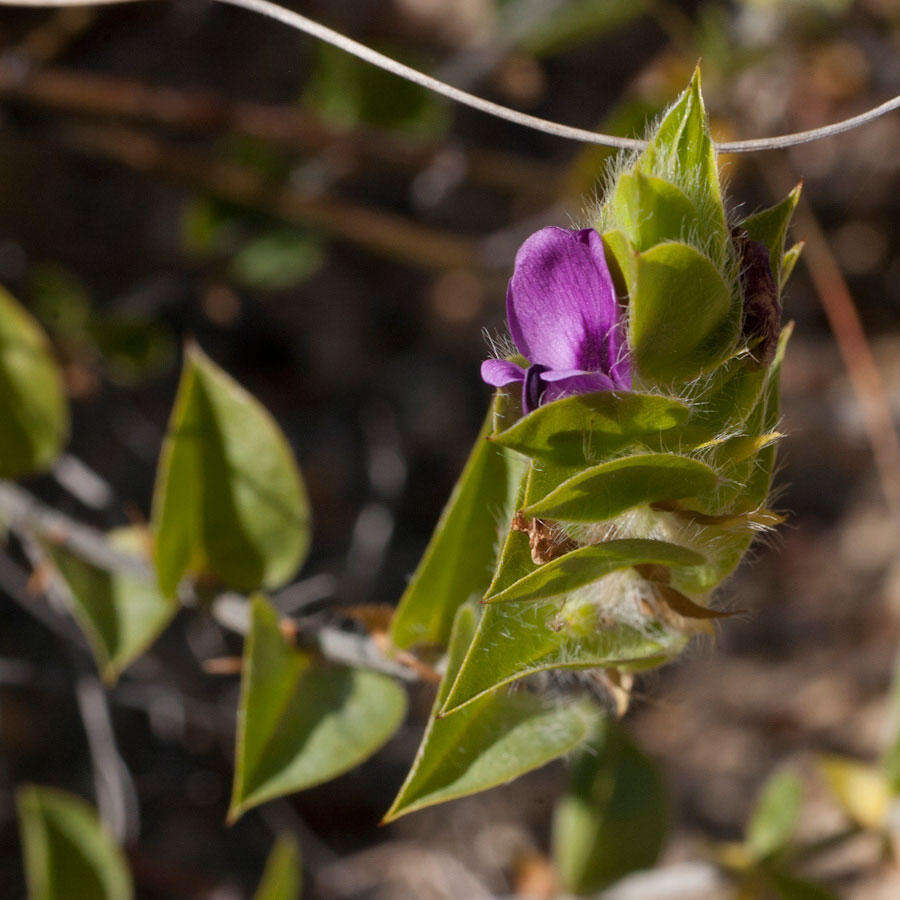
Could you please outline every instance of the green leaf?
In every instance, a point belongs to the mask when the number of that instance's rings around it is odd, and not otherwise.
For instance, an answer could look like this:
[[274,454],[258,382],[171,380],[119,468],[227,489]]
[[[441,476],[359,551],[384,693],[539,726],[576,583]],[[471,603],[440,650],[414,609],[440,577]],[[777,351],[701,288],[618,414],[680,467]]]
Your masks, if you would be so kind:
[[[173,618],[178,609],[178,604],[162,596],[155,584],[137,575],[103,570],[83,560],[60,544],[48,542],[44,545],[67,588],[66,597],[71,603],[73,615],[88,638],[101,674],[106,682],[114,683],[122,671],[146,650]],[[134,555],[137,561],[145,556],[147,545],[146,533],[141,528],[127,528],[110,533],[109,540],[116,549]]]
[[254,895],[254,900],[300,900],[302,884],[300,848],[293,836],[285,834],[279,836],[275,845],[268,858],[261,881]]
[[805,241],[800,241],[792,246],[787,250],[782,258],[780,274],[780,283],[779,287],[782,292],[786,284],[792,273],[805,245]]
[[747,231],[751,239],[763,243],[769,249],[771,269],[777,283],[783,284],[791,270],[785,274],[783,266],[784,245],[788,226],[799,201],[802,184],[798,184],[781,202],[772,207],[749,216],[740,223],[740,227]]
[[728,286],[711,260],[694,248],[684,243],[666,242],[638,255],[634,287],[630,298],[629,341],[635,366],[644,378],[659,384],[689,381],[721,364],[733,352],[740,326],[740,300],[733,300]]
[[682,190],[670,182],[637,170],[623,173],[620,177],[611,200],[615,222],[637,251],[642,252],[661,242],[688,238],[701,232],[701,223],[696,208]]
[[160,588],[166,596],[173,596],[183,575],[213,574],[232,589],[248,592],[261,587],[275,588],[289,581],[305,558],[310,541],[310,512],[306,491],[286,439],[269,413],[250,395],[194,346],[187,349],[181,381],[160,458],[154,492],[152,521],[155,538],[155,562]]
[[541,406],[492,438],[493,442],[531,457],[545,459],[564,466],[576,466],[605,457],[644,438],[675,427],[686,421],[690,410],[686,404],[678,400],[651,394],[601,392],[571,396]]
[[243,285],[247,287],[273,291],[288,289],[304,281],[318,271],[324,259],[321,241],[314,235],[294,230],[281,230],[264,234],[246,243],[233,258],[230,269],[234,278]]
[[236,766],[229,821],[234,822],[247,810],[263,802],[325,782],[357,766],[378,750],[400,726],[406,713],[406,693],[392,678],[369,671],[321,663],[289,646],[281,634],[277,612],[263,597],[257,596],[252,599],[251,626],[245,643],[236,750]]
[[797,774],[789,769],[782,769],[769,778],[760,794],[746,831],[745,844],[748,855],[755,860],[762,860],[786,848],[794,835],[803,799],[803,785]]
[[133,893],[132,881],[123,855],[90,806],[79,798],[66,792],[45,787],[27,786],[17,790],[16,799],[23,849],[29,900],[131,900]]
[[497,554],[498,525],[509,521],[513,512],[513,500],[525,471],[522,461],[487,440],[493,428],[495,414],[502,419],[514,401],[505,392],[497,392],[465,467],[442,513],[425,553],[402,598],[392,620],[390,637],[396,647],[405,648],[415,644],[444,644],[448,638],[456,610],[469,599],[481,599],[489,583]]
[[49,468],[61,451],[68,437],[69,411],[61,373],[53,357],[47,338],[37,323],[6,291],[0,288],[0,478],[16,478]]
[[825,781],[844,811],[854,823],[872,831],[881,832],[887,827],[892,798],[891,787],[883,770],[878,767],[837,756],[830,756],[820,760],[820,769]]
[[714,469],[696,459],[669,454],[641,454],[613,460],[590,468],[567,480],[541,500],[527,507],[524,512],[530,516],[567,521],[601,521],[610,519],[633,507],[660,501],[711,495],[721,481]]
[[484,603],[543,600],[565,594],[618,570],[640,564],[653,564],[667,566],[693,566],[705,562],[701,555],[684,547],[658,540],[640,539],[621,539],[579,548],[550,561],[496,594],[488,594]]
[[520,692],[513,694],[501,691],[486,694],[454,715],[446,718],[437,717],[472,639],[475,627],[475,616],[472,607],[468,605],[459,609],[453,629],[448,654],[448,667],[437,696],[421,744],[409,773],[384,820],[388,822],[413,811],[485,790],[505,783],[571,750],[585,739],[598,713],[590,704],[579,702],[563,705],[547,703],[535,694]]
[[586,746],[573,766],[570,787],[554,809],[552,839],[554,860],[563,886],[569,892],[580,894],[598,891],[630,873],[653,866],[662,848],[670,817],[668,801],[659,771],[615,722],[607,721],[596,737]]
[[779,869],[768,869],[764,870],[763,877],[779,900],[838,900],[837,896],[827,888]]
[[711,137],[700,87],[700,67],[695,70],[691,83],[664,116],[648,147],[637,160],[636,169],[672,182],[687,194],[704,224],[701,236],[712,241],[717,248],[724,250],[729,237],[725,219],[719,182],[715,150]]
[[623,625],[603,629],[593,628],[577,634],[571,629],[557,626],[556,619],[563,606],[558,600],[526,605],[502,603],[488,605],[482,616],[472,643],[441,709],[441,716],[457,715],[459,710],[479,697],[497,687],[538,672],[559,668],[578,669],[614,666],[645,668],[660,664],[678,653],[687,641],[684,637],[649,627],[642,631]]
[[630,293],[636,277],[637,251],[620,229],[611,229],[603,232],[602,236],[605,256],[618,294],[624,296]]

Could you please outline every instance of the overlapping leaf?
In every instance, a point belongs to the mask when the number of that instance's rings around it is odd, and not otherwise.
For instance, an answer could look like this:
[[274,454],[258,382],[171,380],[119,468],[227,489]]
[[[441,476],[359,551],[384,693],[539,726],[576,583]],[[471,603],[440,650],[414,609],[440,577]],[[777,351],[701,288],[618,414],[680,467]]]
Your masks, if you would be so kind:
[[[784,199],[774,206],[749,216],[740,223],[740,227],[747,231],[751,239],[762,243],[769,249],[771,269],[777,284],[783,284],[787,279],[793,266],[793,262],[789,262],[789,268],[785,272],[784,259],[786,234],[791,219],[799,201],[802,185],[798,184]],[[795,248],[796,254],[799,255],[799,249]]]
[[423,557],[392,619],[390,638],[397,647],[405,648],[415,644],[443,644],[447,641],[456,609],[471,598],[480,599],[488,585],[494,565],[499,522],[508,521],[512,514],[513,499],[525,470],[523,463],[486,439],[493,432],[495,418],[504,419],[511,399],[503,392],[497,392],[466,465],[446,505]]
[[[87,636],[104,681],[111,682],[149,646],[173,618],[178,608],[177,603],[163,596],[153,582],[136,574],[101,569],[85,561],[60,544],[48,543],[46,548],[67,588],[66,595],[72,605],[72,613]],[[146,533],[137,527],[111,532],[109,540],[116,549],[134,555],[137,562],[146,554]]]
[[637,251],[642,252],[664,241],[677,241],[701,230],[701,223],[696,209],[691,201],[681,189],[670,182],[637,170],[622,174],[617,182],[615,191],[611,199],[616,223]]
[[69,426],[69,412],[61,373],[53,357],[46,336],[37,323],[7,292],[0,288],[0,424],[0,478],[15,478],[48,468],[59,454],[67,438]]
[[399,727],[406,713],[406,692],[392,679],[379,673],[316,662],[311,656],[289,647],[281,633],[276,612],[265,599],[257,595],[252,602],[251,627],[245,644],[238,726],[235,775],[229,819],[233,822],[248,809],[263,802],[327,781],[355,767],[377,751]]
[[507,429],[492,437],[494,442],[528,456],[549,461],[561,466],[582,466],[587,462],[598,460],[644,438],[674,428],[687,420],[690,408],[681,401],[661,396],[627,392],[615,393],[606,391],[568,397],[539,407]]
[[310,512],[305,488],[285,438],[268,412],[195,346],[187,350],[181,382],[160,459],[153,501],[153,528],[155,536],[155,562],[160,589],[171,597],[183,575],[212,574],[233,589],[244,591],[280,586],[290,579],[306,556],[310,538]]
[[565,705],[549,704],[536,695],[523,692],[511,694],[501,690],[487,694],[448,718],[437,718],[474,634],[475,616],[471,605],[458,610],[448,653],[448,666],[412,768],[384,820],[390,821],[415,810],[485,790],[507,782],[569,751],[583,741],[593,726],[599,713],[589,704],[582,702]]
[[29,900],[131,900],[134,894],[131,877],[123,855],[90,806],[78,797],[56,789],[26,785],[18,791],[16,798],[28,887]]

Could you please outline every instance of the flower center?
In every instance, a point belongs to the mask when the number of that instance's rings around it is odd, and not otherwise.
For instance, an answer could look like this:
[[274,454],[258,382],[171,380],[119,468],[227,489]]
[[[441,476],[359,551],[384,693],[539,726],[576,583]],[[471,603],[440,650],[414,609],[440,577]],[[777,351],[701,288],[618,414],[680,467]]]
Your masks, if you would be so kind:
[[540,375],[544,372],[547,371],[549,367],[539,364],[532,364],[526,371],[523,387],[523,407],[526,413],[530,412],[538,407],[544,388]]

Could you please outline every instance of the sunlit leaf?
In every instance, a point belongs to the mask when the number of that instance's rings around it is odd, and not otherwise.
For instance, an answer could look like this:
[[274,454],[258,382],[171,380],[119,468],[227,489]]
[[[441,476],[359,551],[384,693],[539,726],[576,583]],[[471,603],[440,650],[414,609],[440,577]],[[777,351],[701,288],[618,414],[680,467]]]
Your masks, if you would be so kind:
[[153,529],[155,537],[155,562],[160,587],[166,596],[172,596],[184,574],[212,573],[231,588],[247,592],[262,587],[279,587],[291,578],[306,556],[310,537],[310,512],[305,488],[286,440],[270,414],[250,395],[194,346],[187,350],[180,386],[160,457],[153,502]]
[[616,184],[615,191],[611,199],[616,223],[637,251],[642,252],[663,241],[677,241],[701,232],[701,223],[696,208],[682,190],[672,183],[637,170],[623,173]]
[[524,463],[486,439],[493,429],[495,415],[504,412],[513,401],[507,394],[498,391],[464,469],[446,505],[423,557],[392,619],[391,638],[396,646],[403,648],[416,644],[444,644],[448,638],[456,610],[469,599],[481,599],[489,584],[497,553],[499,526],[509,522],[513,512],[513,500],[525,471]]
[[780,290],[783,291],[786,284],[792,273],[805,245],[805,241],[800,241],[792,246],[787,250],[782,258],[780,277]]
[[263,802],[325,782],[357,766],[378,750],[399,727],[406,713],[406,692],[392,679],[378,673],[322,663],[288,645],[279,628],[278,614],[265,599],[257,595],[252,602],[251,625],[245,645],[237,734],[235,775],[229,819],[232,823],[247,810]]
[[635,539],[621,539],[579,548],[549,562],[496,594],[489,594],[484,601],[488,603],[543,600],[567,593],[620,569],[640,564],[671,566],[688,566],[699,565],[704,561],[702,555],[683,547],[657,540]]
[[628,392],[618,393],[604,391],[567,397],[539,407],[507,429],[492,437],[494,442],[528,456],[548,460],[562,466],[583,466],[585,462],[597,461],[644,438],[675,427],[686,421],[690,410],[684,402],[666,397]]
[[880,768],[837,756],[830,756],[821,760],[820,769],[827,784],[850,819],[865,828],[876,831],[882,830],[886,825],[891,798],[890,785],[884,773]]
[[566,669],[602,668],[612,666],[643,668],[660,664],[678,653],[686,642],[686,638],[649,626],[642,631],[623,625],[579,633],[556,626],[556,618],[562,608],[559,601],[530,604],[499,603],[486,606],[471,645],[441,710],[442,715],[449,715],[494,688],[538,672],[559,668]]
[[[144,652],[173,618],[178,608],[177,603],[164,597],[153,583],[137,575],[101,569],[85,561],[60,544],[47,541],[46,548],[68,589],[65,594],[72,604],[72,613],[87,636],[101,673],[107,682],[114,682],[122,671]],[[145,557],[148,546],[146,533],[140,528],[128,528],[110,533],[109,540],[117,550],[134,555],[138,561]]]
[[0,477],[13,478],[44,470],[55,461],[67,439],[69,427],[69,412],[61,373],[53,357],[47,338],[35,320],[4,290],[0,287]]
[[659,855],[670,819],[668,801],[658,769],[627,736],[618,724],[608,720],[581,753],[573,766],[570,787],[557,803],[554,811],[552,840],[554,860],[564,888],[573,893],[588,893],[599,890],[633,871],[652,867]]
[[292,836],[286,834],[280,836],[268,858],[261,881],[254,895],[254,900],[300,900],[302,884],[300,847]]
[[525,511],[528,515],[566,521],[601,521],[610,519],[633,507],[658,501],[708,495],[716,489],[720,479],[713,469],[698,460],[673,454],[642,454],[621,458],[589,468],[564,482],[539,501],[527,507]]
[[589,704],[580,702],[563,705],[548,702],[533,693],[496,691],[486,695],[446,719],[437,717],[474,634],[475,618],[471,605],[458,610],[448,652],[448,666],[412,768],[385,818],[386,822],[418,809],[482,791],[507,782],[571,750],[585,739],[599,712]]
[[23,849],[29,900],[131,900],[133,893],[132,881],[123,855],[90,806],[78,797],[56,789],[27,785],[17,791],[16,799]]
[[667,242],[651,248],[637,257],[635,281],[630,300],[629,341],[635,366],[644,377],[661,384],[690,380],[722,363],[733,352],[740,324],[740,302],[732,299],[729,288],[712,261],[693,247],[683,243]]
[[755,808],[748,824],[745,839],[745,845],[750,858],[757,860],[764,859],[782,850],[790,843],[797,825],[803,797],[803,785],[796,773],[789,769],[782,769],[769,778],[758,797]]

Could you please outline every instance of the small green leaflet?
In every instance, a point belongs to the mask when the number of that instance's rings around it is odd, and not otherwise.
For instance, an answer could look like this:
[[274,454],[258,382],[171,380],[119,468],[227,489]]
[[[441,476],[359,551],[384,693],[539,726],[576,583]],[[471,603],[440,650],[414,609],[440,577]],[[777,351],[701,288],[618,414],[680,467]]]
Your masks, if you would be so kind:
[[802,185],[798,184],[781,202],[772,207],[749,216],[740,223],[740,227],[747,231],[751,239],[762,243],[769,249],[771,269],[777,284],[783,285],[789,275],[797,256],[802,245],[797,245],[794,259],[785,266],[784,262],[785,242],[788,226],[799,201]]
[[647,437],[674,428],[687,420],[690,408],[681,401],[657,395],[626,392],[618,393],[604,391],[567,397],[539,407],[507,429],[492,437],[493,442],[528,456],[547,460],[561,466],[582,466],[587,462],[598,460]]
[[509,521],[514,510],[512,502],[525,470],[523,462],[487,440],[493,429],[495,416],[503,417],[512,401],[505,392],[496,392],[482,428],[463,471],[446,505],[423,557],[393,616],[390,635],[395,647],[404,648],[417,644],[443,645],[447,642],[456,610],[468,600],[481,598],[489,583],[494,565],[500,527]]
[[236,750],[236,765],[229,821],[234,822],[247,810],[263,802],[325,782],[357,766],[378,750],[400,726],[406,714],[406,693],[394,680],[378,673],[323,663],[289,646],[281,634],[277,612],[262,596],[252,599],[251,626],[245,643]]
[[544,564],[528,575],[496,594],[488,594],[484,603],[518,602],[541,600],[565,594],[620,569],[640,564],[654,564],[666,566],[694,566],[704,563],[703,556],[687,548],[657,540],[639,539],[620,539],[579,548]]
[[252,900],[300,900],[302,884],[300,848],[293,836],[286,834],[279,836],[268,858],[262,878]]
[[459,608],[453,629],[448,652],[448,666],[412,768],[384,820],[388,822],[413,811],[485,790],[507,782],[568,752],[584,740],[599,716],[599,711],[589,703],[577,702],[562,706],[548,703],[532,693],[495,691],[480,698],[451,717],[437,718],[475,631],[475,615],[471,605]]
[[553,628],[554,620],[563,605],[558,601],[530,604],[501,603],[488,605],[482,616],[472,643],[441,709],[441,716],[450,716],[487,692],[536,672],[559,668],[577,669],[616,666],[641,668],[661,664],[678,653],[687,641],[684,636],[670,634],[660,629],[646,629],[647,633],[622,625],[604,629],[590,628],[586,634],[572,635],[566,628]]
[[134,894],[131,877],[122,853],[98,818],[92,807],[81,799],[64,791],[39,786],[26,786],[18,790],[16,799],[23,849],[29,900],[131,900]]
[[152,521],[155,538],[155,563],[160,587],[165,596],[173,596],[183,575],[213,574],[229,587],[244,592],[281,586],[293,576],[307,555],[310,538],[310,511],[306,491],[288,444],[273,418],[259,403],[194,346],[187,348],[180,386],[162,450],[154,492]]
[[796,828],[803,797],[803,786],[797,774],[790,769],[782,769],[769,778],[763,787],[748,825],[745,838],[745,846],[749,857],[757,862],[785,849],[790,842]]
[[593,893],[634,871],[652,867],[660,853],[670,818],[669,805],[660,774],[655,766],[627,736],[617,723],[608,720],[581,753],[573,765],[570,788],[557,803],[554,813],[552,835],[553,855],[564,889],[576,894]]
[[[178,603],[164,597],[153,582],[125,572],[111,572],[100,569],[78,557],[62,545],[46,542],[45,547],[67,588],[66,595],[71,604],[74,617],[87,636],[103,679],[108,683],[114,683],[123,670],[145,651],[172,619],[178,610]],[[118,550],[141,558],[146,554],[147,538],[142,528],[127,528],[109,533],[110,543]]]
[[0,429],[0,478],[16,478],[49,468],[58,456],[67,439],[69,430],[69,410],[61,372],[54,359],[46,336],[36,321],[4,290],[0,288]]
[[525,508],[526,515],[557,520],[587,522],[608,520],[633,507],[659,501],[707,495],[714,492],[720,480],[715,470],[696,459],[669,454],[641,454],[613,460],[590,468],[564,482],[540,500]]
[[800,241],[788,249],[785,253],[782,259],[779,288],[782,292],[786,284],[792,273],[805,245],[805,241]]
[[634,364],[643,377],[662,386],[691,380],[723,363],[734,351],[740,327],[741,305],[739,296],[732,298],[731,291],[713,262],[689,244],[671,241],[659,244],[638,255],[630,303],[629,340]]
[[701,224],[696,208],[681,189],[666,180],[638,171],[625,172],[619,178],[611,201],[616,222],[635,250],[642,252],[664,241],[679,241],[701,231]]

